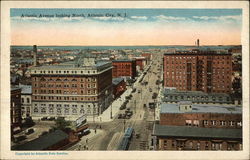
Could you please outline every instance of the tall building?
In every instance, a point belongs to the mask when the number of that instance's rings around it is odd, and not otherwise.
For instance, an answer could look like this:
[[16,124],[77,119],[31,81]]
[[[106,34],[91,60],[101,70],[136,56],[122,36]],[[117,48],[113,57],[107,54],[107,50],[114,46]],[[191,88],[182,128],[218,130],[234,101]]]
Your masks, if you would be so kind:
[[231,93],[232,84],[231,80],[232,70],[232,55],[228,53],[218,53],[215,51],[204,50],[206,51],[196,49],[191,51],[178,51],[175,53],[165,53],[163,58],[164,70],[164,87],[176,87],[177,90],[186,91],[202,91],[208,93]]
[[134,79],[136,75],[136,61],[134,60],[129,60],[125,59],[127,60],[116,60],[112,61],[113,69],[113,74],[113,78],[121,77],[130,78]]
[[80,115],[95,116],[101,114],[109,105],[112,99],[112,66],[110,62],[105,62],[97,61],[93,58],[79,58],[78,60],[64,63],[56,65],[52,65],[42,66],[33,67],[31,71],[32,81],[32,106],[31,113],[33,117],[54,116],[62,116],[68,118],[76,118]]
[[11,121],[10,119],[11,125],[11,136],[13,139],[13,133],[17,127],[18,128],[20,129],[22,121],[21,110],[21,88],[13,87],[11,89],[11,96],[10,111]]

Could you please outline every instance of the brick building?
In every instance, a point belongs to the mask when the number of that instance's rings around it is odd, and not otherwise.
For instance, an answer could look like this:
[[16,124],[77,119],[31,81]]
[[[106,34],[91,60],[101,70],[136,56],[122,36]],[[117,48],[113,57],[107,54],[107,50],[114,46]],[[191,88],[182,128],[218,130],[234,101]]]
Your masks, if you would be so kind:
[[133,57],[133,58],[136,62],[136,66],[137,70],[142,71],[143,71],[144,67],[146,64],[146,58],[144,57]]
[[112,72],[113,73],[112,76],[113,78],[122,77],[130,78],[134,79],[136,76],[136,61],[134,60],[115,60],[113,61],[112,62],[113,67]]
[[177,103],[181,101],[192,101],[192,103],[203,104],[232,104],[234,103],[230,95],[229,95],[225,93],[207,93],[200,91],[180,91],[175,89],[177,88],[171,88],[167,87],[162,90],[162,101],[166,103]]
[[155,124],[154,127],[152,137],[152,145],[155,150],[242,150],[242,108],[235,106],[229,106],[203,105],[193,104],[190,102],[181,102],[178,104],[172,104],[162,103],[161,108],[160,119],[159,124]]
[[176,53],[168,53],[164,54],[163,62],[164,68],[164,87],[175,87],[179,90],[184,91],[202,91],[208,93],[231,93],[232,84],[232,54],[225,52],[226,53],[206,50],[204,51],[202,50],[195,49],[191,51],[176,51]]
[[187,126],[201,127],[208,128],[242,128],[242,107],[234,106],[233,105],[229,106],[225,106],[225,107],[217,105],[195,104],[191,104],[191,102],[181,102],[178,104],[170,104],[164,103],[161,105],[160,118],[160,125],[164,125]]
[[12,87],[11,90],[11,96],[10,111],[10,115],[11,121],[10,119],[11,125],[11,137],[13,137],[13,133],[17,127],[18,128],[20,129],[22,121],[21,112],[21,88]]
[[66,118],[76,118],[80,115],[85,114],[88,116],[93,116],[101,114],[109,105],[112,99],[112,66],[110,62],[101,62],[97,61],[93,58],[80,58],[75,61],[68,62],[56,65],[39,66],[32,68],[31,72],[32,80],[32,106],[31,113],[33,117],[54,116],[63,116]]
[[115,78],[112,80],[113,86],[113,92],[114,98],[115,98],[119,97],[122,93],[126,91],[126,83],[123,78]]
[[154,127],[153,137],[158,140],[154,140],[154,148],[157,150],[242,150],[242,129],[235,129],[213,128],[204,128],[194,127],[196,128],[185,126],[174,126],[160,125],[156,124]]

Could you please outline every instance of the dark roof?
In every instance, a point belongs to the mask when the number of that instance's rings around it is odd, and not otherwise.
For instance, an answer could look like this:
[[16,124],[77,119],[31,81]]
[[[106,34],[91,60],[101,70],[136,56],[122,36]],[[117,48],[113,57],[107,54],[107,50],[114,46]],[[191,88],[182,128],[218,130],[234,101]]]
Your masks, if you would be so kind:
[[132,62],[136,60],[124,59],[118,59],[116,60],[111,61],[114,62]]
[[204,128],[198,127],[180,126],[171,126],[155,124],[154,129],[153,135],[167,137],[165,136],[172,137],[190,137],[209,138],[224,138],[237,139],[242,138],[242,129],[235,129],[217,128]]
[[112,81],[113,84],[116,85],[123,81],[125,79],[121,77],[117,77],[119,78],[113,78]]
[[22,145],[17,146],[12,149],[17,150],[44,150],[53,145],[56,144],[61,141],[69,137],[68,136],[65,132],[64,132],[61,130],[54,130],[56,131],[47,134],[43,136],[28,142]]

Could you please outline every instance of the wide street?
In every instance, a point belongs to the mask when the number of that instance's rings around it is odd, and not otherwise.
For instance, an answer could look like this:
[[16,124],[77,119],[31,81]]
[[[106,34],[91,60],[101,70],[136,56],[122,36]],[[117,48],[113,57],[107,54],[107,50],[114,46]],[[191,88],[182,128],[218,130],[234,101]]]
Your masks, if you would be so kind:
[[[159,93],[160,85],[156,85],[156,81],[159,80],[161,75],[162,57],[160,54],[153,54],[151,66],[145,75],[141,82],[139,82],[140,78],[134,83],[133,87],[137,90],[133,93],[131,98],[125,108],[129,108],[134,113],[130,119],[118,119],[118,114],[122,114],[125,113],[125,109],[120,111],[115,115],[113,115],[112,121],[106,122],[102,122],[98,121],[94,122],[88,122],[90,126],[91,131],[90,135],[84,136],[81,139],[78,143],[67,149],[72,150],[86,150],[84,149],[93,150],[116,150],[122,138],[124,133],[124,129],[131,127],[134,129],[135,133],[130,143],[129,150],[148,150],[150,145],[150,136],[152,132],[154,121],[156,117],[154,109],[150,109],[148,104],[155,101],[152,98],[153,93]],[[148,81],[147,85],[143,84]],[[96,128],[96,133],[94,132]]]

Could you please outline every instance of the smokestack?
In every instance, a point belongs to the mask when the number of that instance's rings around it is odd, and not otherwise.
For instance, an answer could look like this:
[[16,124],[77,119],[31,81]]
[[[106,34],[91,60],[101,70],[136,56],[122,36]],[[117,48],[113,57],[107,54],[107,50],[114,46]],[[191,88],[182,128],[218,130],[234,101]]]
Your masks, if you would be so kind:
[[199,47],[199,39],[197,39],[197,47]]
[[37,54],[37,46],[35,45],[33,45],[33,58],[34,64],[32,65],[36,66],[37,64],[37,56],[36,58]]

